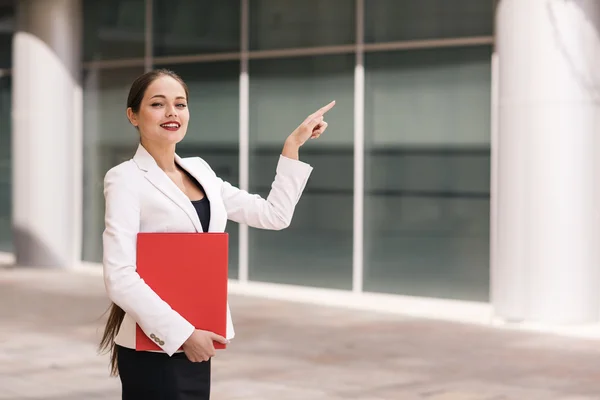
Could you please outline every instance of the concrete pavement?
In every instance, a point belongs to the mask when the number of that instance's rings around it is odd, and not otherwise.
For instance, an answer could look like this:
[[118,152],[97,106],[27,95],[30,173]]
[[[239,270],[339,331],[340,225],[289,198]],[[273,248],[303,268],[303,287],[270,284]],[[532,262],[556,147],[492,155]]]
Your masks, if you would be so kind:
[[[424,320],[359,311],[323,307],[238,296],[230,299],[237,336],[227,350],[219,353],[213,361],[213,400],[280,400],[330,400],[351,399],[374,400],[416,399],[439,400],[585,400],[600,399],[600,345],[599,341]],[[0,268],[0,399],[97,400],[120,399],[119,381],[108,376],[107,356],[97,356],[96,348],[104,320],[102,315],[108,305],[101,278],[86,273],[29,269]]]

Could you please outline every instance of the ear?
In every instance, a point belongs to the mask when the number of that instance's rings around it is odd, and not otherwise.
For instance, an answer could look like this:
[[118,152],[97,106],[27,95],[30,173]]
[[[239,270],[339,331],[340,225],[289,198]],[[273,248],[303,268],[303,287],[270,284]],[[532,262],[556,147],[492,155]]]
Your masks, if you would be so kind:
[[132,125],[135,127],[139,126],[138,125],[137,115],[134,113],[131,107],[128,107],[127,110],[127,117]]

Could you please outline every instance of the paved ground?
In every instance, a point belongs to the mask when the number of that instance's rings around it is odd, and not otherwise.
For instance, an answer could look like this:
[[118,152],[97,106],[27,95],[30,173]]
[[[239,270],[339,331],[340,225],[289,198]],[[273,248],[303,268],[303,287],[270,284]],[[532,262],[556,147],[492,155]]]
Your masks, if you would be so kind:
[[[213,386],[214,400],[342,400],[424,399],[431,400],[543,400],[547,399],[576,400],[600,399],[600,342],[440,322],[406,319],[394,316],[232,296],[231,305],[238,336],[227,350],[214,359]],[[102,315],[107,305],[100,278],[80,273],[0,268],[0,399],[95,400],[120,399],[118,380],[108,377],[107,358],[96,354],[95,350],[103,320]]]

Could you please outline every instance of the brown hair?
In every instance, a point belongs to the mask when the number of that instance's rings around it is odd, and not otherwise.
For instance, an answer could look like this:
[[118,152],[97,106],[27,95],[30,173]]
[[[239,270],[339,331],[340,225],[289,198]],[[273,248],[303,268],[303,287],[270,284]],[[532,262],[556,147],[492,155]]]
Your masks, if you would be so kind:
[[[110,351],[110,368],[111,376],[118,376],[117,354],[114,340],[119,331],[120,326],[126,313],[118,306],[113,302],[107,311],[109,314],[99,347],[99,351],[105,353]],[[183,86],[187,99],[189,96],[188,87],[179,75],[172,71],[167,69],[158,69],[142,74],[132,82],[127,101],[127,108],[131,107],[132,111],[135,113],[139,112],[140,106],[148,86],[155,80],[163,76],[168,76],[178,81]]]

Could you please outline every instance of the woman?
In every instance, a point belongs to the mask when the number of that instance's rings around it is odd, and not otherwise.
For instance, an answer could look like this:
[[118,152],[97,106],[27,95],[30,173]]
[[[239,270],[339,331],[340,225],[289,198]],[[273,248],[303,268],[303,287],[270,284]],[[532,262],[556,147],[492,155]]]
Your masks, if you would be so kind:
[[[110,169],[104,178],[105,218],[103,269],[106,289],[112,304],[100,348],[111,352],[111,373],[121,377],[123,399],[210,399],[210,360],[215,354],[213,341],[225,343],[235,335],[228,309],[227,337],[196,329],[147,286],[136,272],[136,238],[138,232],[204,232],[224,232],[227,219],[257,228],[278,230],[289,226],[297,202],[313,169],[298,159],[299,148],[310,138],[317,138],[328,128],[323,116],[336,102],[331,103],[312,114],[286,138],[278,163],[272,188],[266,200],[241,190],[218,178],[206,162],[198,157],[183,159],[175,153],[175,147],[185,136],[190,116],[187,106],[188,90],[181,78],[171,71],[162,69],[143,74],[132,83],[127,102],[127,118],[140,134],[140,143],[133,158]],[[161,352],[135,351],[135,328],[136,324],[162,348]]]

